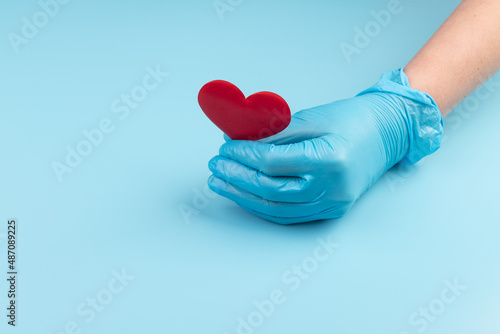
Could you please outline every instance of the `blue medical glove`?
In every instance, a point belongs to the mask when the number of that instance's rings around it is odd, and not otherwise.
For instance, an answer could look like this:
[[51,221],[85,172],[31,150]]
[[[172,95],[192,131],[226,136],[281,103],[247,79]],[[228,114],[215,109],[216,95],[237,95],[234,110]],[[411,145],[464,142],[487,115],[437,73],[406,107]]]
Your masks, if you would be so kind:
[[402,160],[406,163],[414,163],[438,149],[441,141],[443,121],[439,109],[431,97],[425,93],[410,88],[406,74],[401,69],[385,73],[377,84],[354,97],[295,113],[289,126],[281,133],[259,141],[230,140],[221,146],[219,155],[210,160],[209,167],[213,174],[208,181],[209,188],[233,201],[246,210],[264,219],[283,224],[288,224],[341,217],[349,210],[356,200],[390,168]]

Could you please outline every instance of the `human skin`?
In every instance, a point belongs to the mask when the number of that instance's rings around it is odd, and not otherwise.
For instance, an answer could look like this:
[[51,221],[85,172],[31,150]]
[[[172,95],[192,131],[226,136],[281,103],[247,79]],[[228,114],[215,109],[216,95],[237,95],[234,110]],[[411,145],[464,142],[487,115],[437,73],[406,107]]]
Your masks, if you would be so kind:
[[404,71],[408,78],[411,87],[425,92],[432,96],[444,117],[468,95],[500,69],[500,0],[463,0],[455,10],[406,66]]

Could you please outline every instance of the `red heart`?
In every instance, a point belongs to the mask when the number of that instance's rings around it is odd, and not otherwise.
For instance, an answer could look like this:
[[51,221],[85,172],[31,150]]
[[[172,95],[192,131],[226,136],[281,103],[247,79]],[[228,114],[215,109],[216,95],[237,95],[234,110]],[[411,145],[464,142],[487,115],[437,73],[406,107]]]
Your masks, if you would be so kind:
[[285,100],[277,94],[269,92],[259,92],[252,95],[245,99],[244,94],[234,85],[226,81],[220,80],[215,80],[204,85],[201,89],[198,95],[198,101],[201,108],[211,121],[233,140],[257,140],[268,137],[280,132],[286,128],[290,122],[291,116],[289,107]]

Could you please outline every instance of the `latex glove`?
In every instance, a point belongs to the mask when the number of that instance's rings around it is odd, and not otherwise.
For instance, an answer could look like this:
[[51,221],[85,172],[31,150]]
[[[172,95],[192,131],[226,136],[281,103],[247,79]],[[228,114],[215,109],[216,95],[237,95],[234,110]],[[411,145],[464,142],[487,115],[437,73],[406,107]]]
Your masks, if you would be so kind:
[[355,97],[295,113],[290,124],[283,132],[257,142],[236,140],[230,140],[221,146],[219,155],[210,160],[209,167],[213,174],[208,181],[209,188],[233,201],[246,210],[260,217],[277,223],[286,224],[341,217],[347,212],[358,198],[377,181],[384,172],[403,159],[410,163],[414,163],[437,149],[440,145],[442,130],[442,119],[438,108],[430,96],[424,93],[410,88],[406,77],[402,70],[395,70],[384,74],[376,85]]

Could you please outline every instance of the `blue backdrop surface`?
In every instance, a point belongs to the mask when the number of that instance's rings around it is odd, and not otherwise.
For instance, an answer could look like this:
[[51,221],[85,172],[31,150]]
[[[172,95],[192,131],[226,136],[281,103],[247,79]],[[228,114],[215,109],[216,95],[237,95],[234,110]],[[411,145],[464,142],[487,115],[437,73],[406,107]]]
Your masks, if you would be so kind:
[[[499,184],[500,76],[496,76],[471,95],[445,119],[445,136],[442,148],[413,167],[395,168],[386,173],[342,219],[284,227],[259,219],[206,189],[207,163],[223,142],[222,134],[201,112],[196,99],[199,88],[209,80],[224,79],[237,84],[247,95],[264,89],[278,93],[289,102],[292,112],[352,96],[376,82],[382,72],[404,66],[457,5],[458,1],[403,0],[349,1],[117,1],[8,0],[0,4],[0,74],[0,151],[3,158],[0,167],[0,300],[2,333],[357,333],[498,333],[500,301]],[[16,218],[16,327],[8,325],[9,289],[7,220]]]

